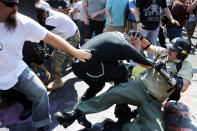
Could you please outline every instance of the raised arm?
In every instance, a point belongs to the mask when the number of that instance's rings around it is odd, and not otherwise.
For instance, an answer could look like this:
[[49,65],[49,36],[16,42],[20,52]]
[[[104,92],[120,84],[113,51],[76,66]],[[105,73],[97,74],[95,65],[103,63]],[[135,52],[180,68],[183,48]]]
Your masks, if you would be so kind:
[[143,25],[140,20],[140,8],[136,7],[134,9],[134,15],[136,20],[137,26],[137,31],[140,32],[142,31],[142,27]]

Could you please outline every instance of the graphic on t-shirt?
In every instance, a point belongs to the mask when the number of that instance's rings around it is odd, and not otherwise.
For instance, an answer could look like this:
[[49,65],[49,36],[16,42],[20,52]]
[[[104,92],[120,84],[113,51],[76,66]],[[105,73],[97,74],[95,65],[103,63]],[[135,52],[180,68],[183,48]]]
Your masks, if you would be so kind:
[[0,43],[0,51],[3,49],[3,45],[4,44]]
[[145,18],[146,17],[147,17],[147,21],[158,21],[160,17],[160,8],[158,4],[157,4],[155,0],[153,0],[152,4],[147,8],[143,10]]

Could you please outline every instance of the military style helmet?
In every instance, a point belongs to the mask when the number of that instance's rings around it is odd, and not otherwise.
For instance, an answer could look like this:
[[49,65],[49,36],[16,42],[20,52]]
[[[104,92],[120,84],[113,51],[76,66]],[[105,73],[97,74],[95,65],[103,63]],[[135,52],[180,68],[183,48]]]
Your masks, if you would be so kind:
[[178,38],[174,38],[171,42],[171,44],[167,44],[167,47],[170,49],[178,52],[177,57],[177,59],[182,60],[186,59],[189,53],[190,53],[191,47],[190,43],[186,40],[180,37],[176,37]]

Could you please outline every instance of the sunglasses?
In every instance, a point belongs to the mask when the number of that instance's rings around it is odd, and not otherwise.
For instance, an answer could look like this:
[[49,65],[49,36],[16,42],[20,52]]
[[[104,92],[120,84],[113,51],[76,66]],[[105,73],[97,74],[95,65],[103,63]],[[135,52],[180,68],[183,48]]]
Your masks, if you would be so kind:
[[19,1],[15,2],[10,2],[4,1],[0,1],[1,2],[6,6],[11,8],[12,7],[16,6],[14,5],[19,6]]

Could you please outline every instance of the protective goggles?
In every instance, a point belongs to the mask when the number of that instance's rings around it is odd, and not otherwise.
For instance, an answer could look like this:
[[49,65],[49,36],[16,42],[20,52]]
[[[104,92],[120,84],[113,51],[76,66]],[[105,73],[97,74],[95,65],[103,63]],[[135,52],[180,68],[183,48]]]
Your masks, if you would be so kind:
[[1,0],[0,2],[1,2],[6,6],[11,8],[15,6],[15,5],[18,6],[19,6],[19,1],[15,2],[12,1],[12,2],[5,1]]

